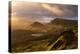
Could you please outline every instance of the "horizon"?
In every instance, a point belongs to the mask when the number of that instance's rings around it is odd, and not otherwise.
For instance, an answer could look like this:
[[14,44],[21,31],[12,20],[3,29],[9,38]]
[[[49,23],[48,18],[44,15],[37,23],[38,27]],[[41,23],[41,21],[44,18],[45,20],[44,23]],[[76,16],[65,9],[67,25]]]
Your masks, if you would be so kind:
[[12,7],[11,14],[12,27],[16,27],[14,28],[18,27],[17,28],[21,27],[25,27],[25,25],[29,26],[32,22],[37,22],[35,21],[42,23],[48,23],[52,20],[56,19],[57,18],[71,20],[78,20],[78,6],[76,5],[71,5],[61,4],[57,4],[43,3],[29,2],[16,1],[12,1],[11,4],[11,9]]

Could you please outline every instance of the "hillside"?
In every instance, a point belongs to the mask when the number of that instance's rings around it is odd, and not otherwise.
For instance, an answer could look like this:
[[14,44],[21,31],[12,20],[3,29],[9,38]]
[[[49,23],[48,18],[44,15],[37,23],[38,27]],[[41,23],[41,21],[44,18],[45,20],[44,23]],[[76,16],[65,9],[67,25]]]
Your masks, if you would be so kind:
[[[11,40],[12,48],[13,52],[28,51],[38,51],[51,50],[66,49],[78,48],[77,47],[77,32],[78,34],[77,29],[77,21],[76,20],[72,20],[58,19],[59,18],[52,20],[50,23],[44,24],[37,22],[35,22],[29,26],[31,28],[27,30],[24,30],[20,29],[14,30],[11,32]],[[65,43],[67,43],[70,42],[67,46]],[[65,44],[62,44],[63,43]]]
[[78,23],[78,21],[77,20],[73,20],[63,19],[57,18],[53,20],[49,23],[57,25],[69,26],[70,25],[71,26],[79,24]]

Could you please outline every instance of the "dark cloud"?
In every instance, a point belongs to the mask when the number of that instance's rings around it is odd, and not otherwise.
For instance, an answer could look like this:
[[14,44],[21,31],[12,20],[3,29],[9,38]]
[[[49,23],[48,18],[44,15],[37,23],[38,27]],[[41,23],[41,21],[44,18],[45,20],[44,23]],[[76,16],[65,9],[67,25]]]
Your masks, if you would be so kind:
[[42,6],[51,11],[52,13],[53,11],[54,16],[59,17],[71,17],[79,15],[78,14],[78,6],[76,5],[68,5],[56,4],[43,4]]

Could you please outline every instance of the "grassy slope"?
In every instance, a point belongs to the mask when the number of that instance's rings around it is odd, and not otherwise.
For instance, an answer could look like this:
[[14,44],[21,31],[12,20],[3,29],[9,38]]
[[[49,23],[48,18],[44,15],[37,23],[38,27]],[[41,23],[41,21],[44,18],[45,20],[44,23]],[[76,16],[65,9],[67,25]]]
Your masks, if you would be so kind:
[[[12,32],[15,34],[12,34],[12,51],[15,52],[23,52],[36,51],[40,51],[51,50],[55,50],[66,49],[70,49],[77,48],[77,32],[78,34],[76,23],[74,24],[73,25],[71,21],[68,22],[72,24],[68,24],[67,21],[65,25],[63,22],[66,22],[61,20],[58,22],[56,21],[52,22],[51,25],[52,27],[56,25],[57,25],[57,24],[62,26],[63,29],[61,30],[58,29],[58,27],[52,28],[50,31],[49,29],[47,33],[46,31],[45,35],[44,32],[42,32],[44,35],[41,37],[32,37],[31,34],[35,32],[23,30],[19,30]],[[58,47],[56,46],[57,47],[52,47],[58,43],[59,45],[58,40],[60,39],[64,40],[64,36],[65,35],[60,35],[60,33],[64,31],[69,27],[71,27],[72,30],[75,34],[75,38],[76,36],[75,40],[72,41],[74,42],[70,42],[72,43],[68,45],[62,44]],[[61,23],[60,24],[58,23],[60,22]],[[63,38],[61,38],[62,36]]]

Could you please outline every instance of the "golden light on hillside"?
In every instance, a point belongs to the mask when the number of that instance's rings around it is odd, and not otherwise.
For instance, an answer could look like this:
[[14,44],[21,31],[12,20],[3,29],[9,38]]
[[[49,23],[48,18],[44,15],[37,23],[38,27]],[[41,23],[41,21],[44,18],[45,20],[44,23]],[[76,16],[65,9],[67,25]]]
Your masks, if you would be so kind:
[[31,23],[32,25],[32,22],[26,19],[17,17],[12,17],[11,19],[11,23],[12,29],[27,29],[27,28]]
[[15,17],[13,17],[12,16],[11,21],[18,21],[19,19]]

